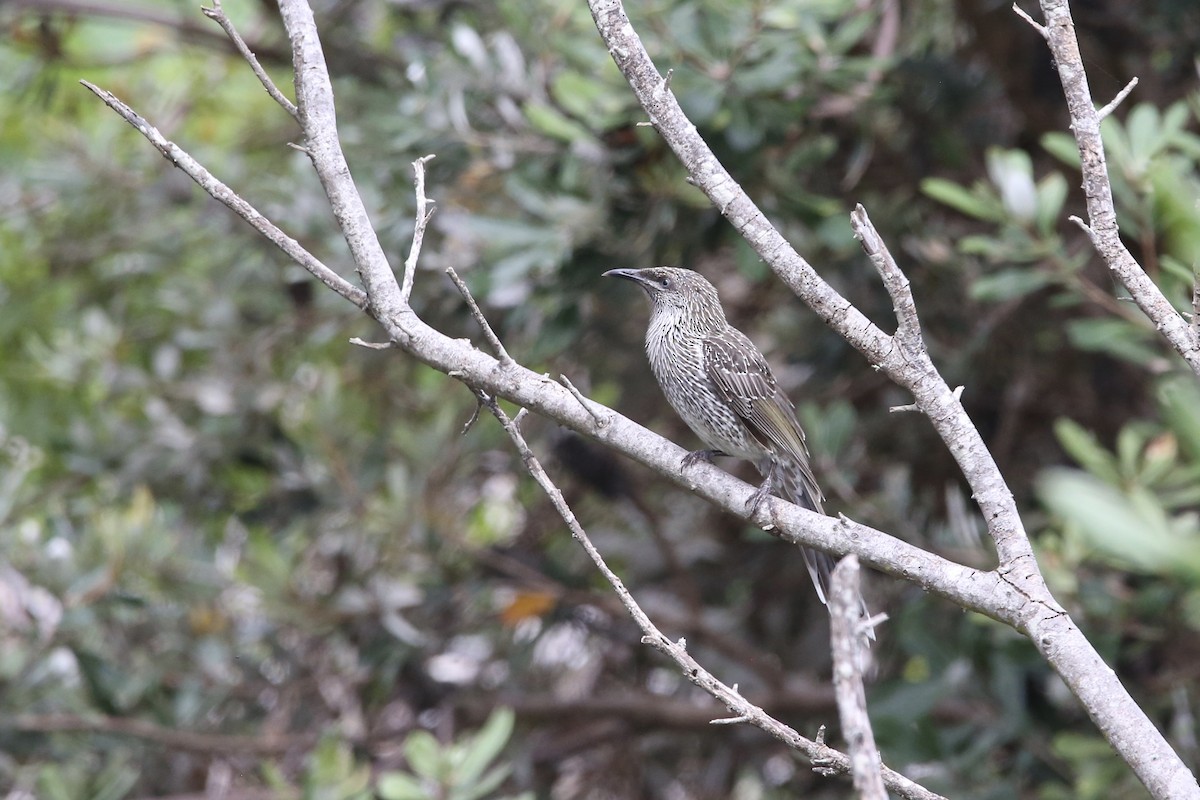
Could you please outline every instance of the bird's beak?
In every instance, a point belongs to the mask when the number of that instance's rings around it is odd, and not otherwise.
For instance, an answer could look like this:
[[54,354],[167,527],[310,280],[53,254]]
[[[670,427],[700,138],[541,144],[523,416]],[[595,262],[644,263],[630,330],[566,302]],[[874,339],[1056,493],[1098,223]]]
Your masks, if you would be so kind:
[[641,270],[633,269],[612,269],[603,273],[603,277],[618,277],[634,281],[645,286],[646,280],[641,274]]

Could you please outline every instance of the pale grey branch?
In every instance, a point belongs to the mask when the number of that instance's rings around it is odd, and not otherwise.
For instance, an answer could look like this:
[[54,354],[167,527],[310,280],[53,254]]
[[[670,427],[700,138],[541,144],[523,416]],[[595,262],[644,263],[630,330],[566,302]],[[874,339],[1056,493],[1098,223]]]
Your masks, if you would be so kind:
[[211,8],[201,6],[201,12],[207,17],[218,23],[232,42],[238,51],[247,62],[258,79],[270,96],[295,119],[299,118],[298,108],[279,90],[242,37],[222,7],[221,0],[214,0]]
[[1013,11],[1026,22],[1045,39],[1048,35],[1048,32],[1044,26],[1036,21],[1015,2],[1012,7]]
[[391,320],[408,310],[384,251],[372,226],[364,204],[356,188],[338,137],[333,90],[312,10],[308,2],[297,0],[280,0],[279,6],[292,48],[296,99],[300,123],[305,137],[304,146],[330,202],[330,207],[346,241],[368,297],[371,314],[379,321]]
[[865,641],[864,622],[860,615],[860,571],[858,558],[851,553],[841,560],[834,570],[829,600],[831,619],[831,643],[833,658],[833,680],[843,735],[848,745],[854,786],[860,800],[886,800],[887,794],[881,774],[881,760],[874,738],[866,706],[866,696],[863,681],[863,668],[869,657]]
[[[432,201],[427,198],[425,190],[425,165],[434,158],[435,154],[427,154],[412,163],[416,201],[416,207],[413,237],[409,254],[405,262],[401,290],[401,300],[405,305],[409,304],[415,279],[415,275],[425,232],[433,212],[429,206]],[[457,275],[451,275],[457,284]]]
[[560,380],[567,389],[580,404],[593,418],[597,426],[602,427],[608,423],[609,416],[613,413],[610,409],[596,403],[585,397],[582,393],[571,381],[565,374],[560,374]]
[[169,161],[186,174],[212,197],[225,205],[323,283],[358,307],[365,308],[368,302],[366,293],[343,278],[302,247],[299,242],[286,234],[230,188],[214,176],[180,147],[169,140],[157,129],[110,92],[84,79],[82,84],[96,95],[147,139]]
[[503,365],[510,365],[515,363],[492,328],[476,302],[467,286],[452,267],[447,267],[446,272],[466,302],[474,320],[481,328],[485,338],[496,354]]
[[898,324],[896,336],[905,340],[906,346],[924,349],[920,325],[909,281],[899,267],[861,204],[857,204],[851,215],[851,225],[855,235],[879,275],[892,301]]
[[[1108,106],[1099,110],[1094,105],[1078,44],[1073,20],[1067,0],[1039,0],[1046,23],[1043,35],[1050,50],[1063,88],[1071,122],[1070,127],[1079,151],[1088,219],[1086,229],[1094,247],[1116,280],[1124,286],[1141,310],[1154,324],[1156,328],[1196,374],[1200,377],[1200,335],[1174,307],[1129,251],[1121,239],[1100,129],[1100,120],[1113,109]],[[1132,81],[1110,105],[1114,107],[1135,85]]]
[[1097,111],[1097,118],[1098,122],[1109,116],[1132,91],[1138,85],[1139,81],[1135,75],[1127,84],[1110,102]]

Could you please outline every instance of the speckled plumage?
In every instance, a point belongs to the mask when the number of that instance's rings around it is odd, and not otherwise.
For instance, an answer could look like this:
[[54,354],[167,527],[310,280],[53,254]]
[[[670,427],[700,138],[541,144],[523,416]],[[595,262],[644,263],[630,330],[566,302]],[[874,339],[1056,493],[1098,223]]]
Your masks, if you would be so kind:
[[[638,270],[611,270],[604,275],[622,277],[640,284],[651,300],[652,310],[646,336],[646,350],[650,365],[670,405],[712,451],[698,451],[685,459],[684,467],[698,459],[723,454],[752,461],[764,478],[764,489],[775,489],[783,498],[823,514],[823,497],[812,472],[804,435],[790,400],[780,388],[764,356],[746,336],[728,323],[715,288],[697,272],[673,267],[656,267]],[[824,604],[834,561],[828,554],[803,548],[805,561],[820,598]],[[756,504],[766,493],[751,500]]]

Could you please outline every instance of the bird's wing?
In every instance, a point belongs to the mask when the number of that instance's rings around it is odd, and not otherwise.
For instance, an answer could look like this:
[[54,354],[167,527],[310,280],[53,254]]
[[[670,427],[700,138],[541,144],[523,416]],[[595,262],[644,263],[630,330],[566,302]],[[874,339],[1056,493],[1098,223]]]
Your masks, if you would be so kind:
[[815,510],[819,510],[823,498],[810,467],[804,432],[798,422],[791,402],[779,387],[766,360],[749,339],[735,329],[730,328],[718,335],[708,337],[703,341],[705,371],[724,398],[762,444],[794,464],[799,471],[803,487],[797,487],[812,498]]

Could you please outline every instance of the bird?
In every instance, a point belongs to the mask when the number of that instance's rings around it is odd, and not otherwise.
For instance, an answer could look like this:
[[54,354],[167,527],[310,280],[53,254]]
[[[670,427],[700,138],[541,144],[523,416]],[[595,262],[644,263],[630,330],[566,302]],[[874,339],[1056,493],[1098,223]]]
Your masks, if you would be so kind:
[[[824,514],[824,498],[812,470],[804,433],[791,402],[773,374],[765,357],[747,336],[729,323],[715,287],[698,272],[678,267],[660,266],[641,269],[611,269],[602,274],[606,277],[620,277],[640,285],[651,302],[651,313],[644,342],[650,366],[669,404],[708,448],[687,453],[680,467],[684,470],[703,460],[711,463],[715,456],[730,456],[753,462],[764,481],[746,505],[751,516],[772,492],[808,510]],[[826,606],[835,559],[829,554],[802,547],[802,555],[820,601]],[[861,617],[871,617],[860,595]],[[875,638],[867,625],[868,638]]]

